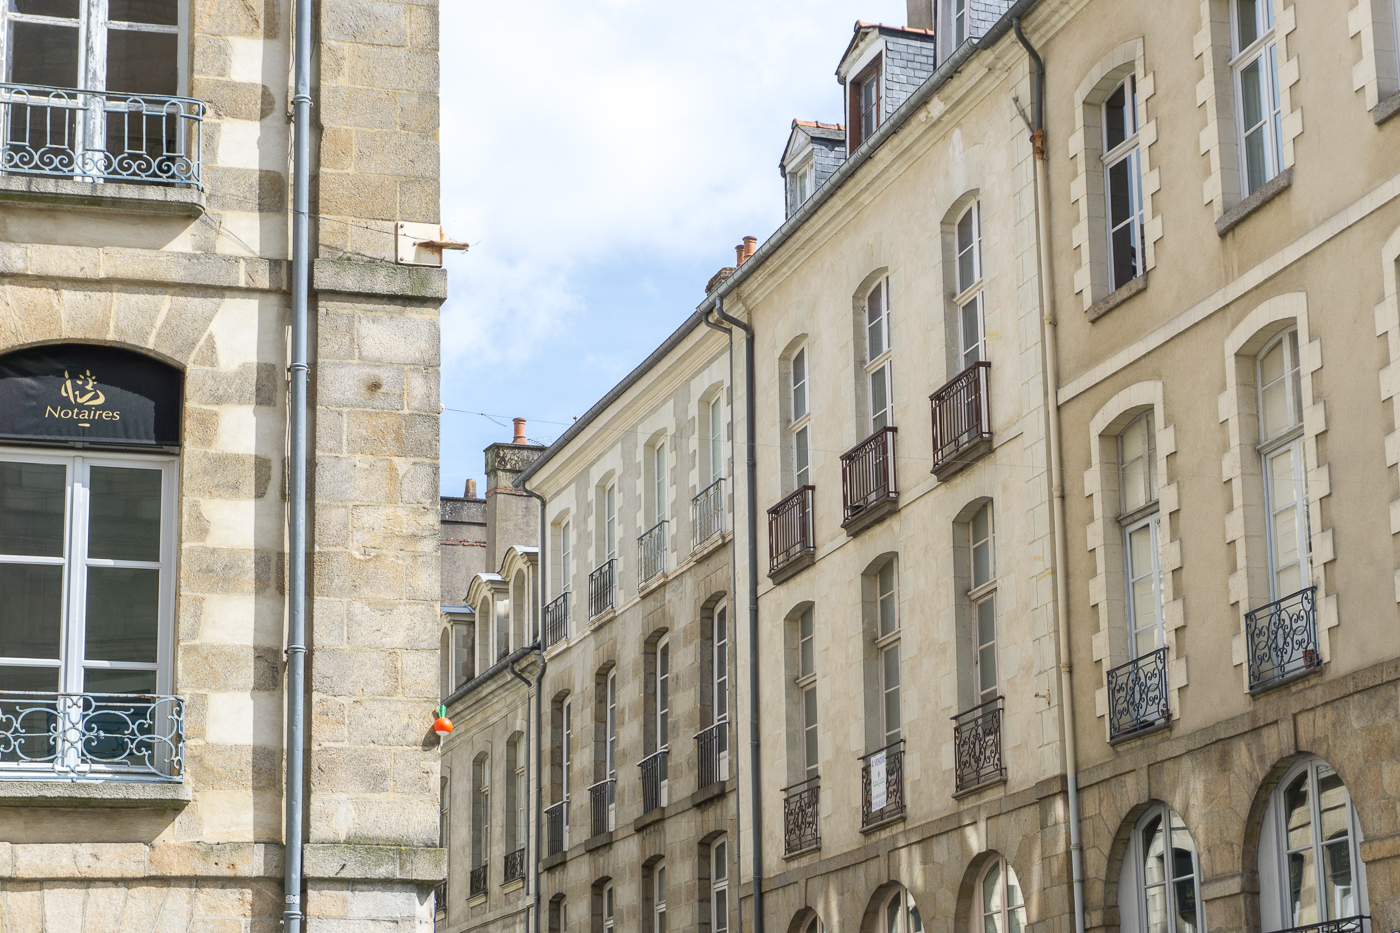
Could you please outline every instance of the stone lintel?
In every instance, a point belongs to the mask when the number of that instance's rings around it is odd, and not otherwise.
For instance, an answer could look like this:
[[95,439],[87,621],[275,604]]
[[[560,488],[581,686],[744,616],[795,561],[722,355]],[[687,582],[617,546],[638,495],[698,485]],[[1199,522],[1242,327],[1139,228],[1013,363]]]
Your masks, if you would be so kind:
[[320,292],[333,292],[349,294],[434,299],[439,303],[447,297],[447,278],[445,270],[431,267],[399,265],[382,261],[367,261],[318,259],[313,262],[313,288]]
[[447,850],[443,848],[352,844],[308,844],[303,847],[303,872],[307,879],[347,881],[396,880],[437,884],[445,880],[447,872]]

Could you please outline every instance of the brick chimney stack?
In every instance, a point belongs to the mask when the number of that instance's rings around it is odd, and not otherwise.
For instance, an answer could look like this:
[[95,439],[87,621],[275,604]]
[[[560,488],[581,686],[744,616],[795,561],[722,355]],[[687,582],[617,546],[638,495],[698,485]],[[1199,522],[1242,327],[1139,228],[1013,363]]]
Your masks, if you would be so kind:
[[907,26],[916,28],[933,30],[934,26],[933,0],[906,0],[907,16]]
[[465,494],[465,498],[472,499],[477,498],[477,481],[473,478],[466,479]]

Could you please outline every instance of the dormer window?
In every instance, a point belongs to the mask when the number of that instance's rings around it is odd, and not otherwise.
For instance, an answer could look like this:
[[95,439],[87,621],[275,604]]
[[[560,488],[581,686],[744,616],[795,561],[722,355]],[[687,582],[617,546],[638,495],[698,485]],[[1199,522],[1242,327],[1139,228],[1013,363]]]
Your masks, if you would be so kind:
[[857,97],[859,104],[858,120],[854,121],[859,125],[860,138],[863,142],[872,135],[879,126],[880,83],[878,60],[858,83]]
[[797,170],[794,182],[795,203],[799,205],[807,200],[814,191],[814,161],[809,161]]

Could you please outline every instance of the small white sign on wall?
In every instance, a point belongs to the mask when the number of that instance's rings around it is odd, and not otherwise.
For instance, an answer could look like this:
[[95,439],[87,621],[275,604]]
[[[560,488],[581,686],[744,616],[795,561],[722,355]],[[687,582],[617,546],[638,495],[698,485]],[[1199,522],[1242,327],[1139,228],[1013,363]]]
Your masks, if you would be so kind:
[[871,802],[870,806],[871,812],[883,809],[887,803],[886,752],[882,750],[874,755],[869,760]]

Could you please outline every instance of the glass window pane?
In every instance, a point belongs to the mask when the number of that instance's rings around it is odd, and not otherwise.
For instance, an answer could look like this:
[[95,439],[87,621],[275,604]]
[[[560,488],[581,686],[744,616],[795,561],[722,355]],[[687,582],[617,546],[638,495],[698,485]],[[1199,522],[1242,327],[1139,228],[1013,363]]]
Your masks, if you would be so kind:
[[962,345],[962,366],[965,368],[973,363],[981,360],[981,295],[978,294],[961,307],[960,314]]
[[130,671],[103,669],[87,669],[84,673],[84,692],[92,693],[156,694],[156,671]]
[[80,0],[9,0],[9,9],[13,12],[29,15],[39,15],[60,18],[77,19],[80,14]]
[[987,645],[995,642],[995,624],[994,597],[982,600],[977,605],[978,645]]
[[159,570],[91,566],[88,570],[87,582],[85,659],[90,660],[156,662],[159,609]]
[[980,586],[991,580],[991,565],[990,542],[984,540],[973,546],[973,587]]
[[[58,667],[40,668],[36,667],[0,666],[0,691],[27,691],[53,693],[58,691]],[[0,760],[11,760],[1,756]]]
[[161,516],[161,472],[157,470],[93,466],[90,471],[89,480],[90,497],[88,557],[100,559],[154,561],[160,561]]
[[1143,879],[1145,884],[1149,886],[1161,884],[1166,878],[1164,843],[1161,817],[1155,817],[1144,826],[1141,832],[1141,838],[1143,846]]
[[1318,770],[1318,792],[1320,817],[1323,841],[1331,841],[1348,835],[1349,831],[1347,816],[1347,793],[1340,776],[1329,767]]
[[1289,892],[1289,905],[1293,927],[1307,925],[1320,921],[1316,898],[1316,884],[1312,848],[1307,848],[1300,852],[1288,854],[1287,861]]
[[[9,82],[59,88],[76,88],[80,56],[78,44],[79,34],[76,24],[72,27],[37,23],[15,22],[11,24],[11,56]],[[53,135],[52,142],[57,143],[63,124],[63,112],[59,111],[50,130]],[[44,110],[30,111],[29,121],[43,121]],[[12,126],[11,139],[24,138],[24,130]],[[43,132],[31,123],[30,132],[36,134]],[[76,1],[70,4],[76,9]]]
[[996,674],[995,651],[994,646],[989,645],[978,649],[979,694],[984,694],[996,688]]
[[[1237,51],[1245,49],[1260,36],[1258,25],[1260,0],[1237,0],[1236,6],[1237,20]],[[1261,0],[1266,4],[1272,0]]]
[[63,557],[66,487],[66,466],[59,464],[4,462],[0,464],[0,554],[55,557]]
[[1323,874],[1325,889],[1325,902],[1333,919],[1355,915],[1350,850],[1348,841],[1344,839],[1323,847]]
[[[171,33],[157,33],[109,29],[107,36],[107,88],[113,92],[175,96],[178,92],[178,35]],[[142,118],[140,123],[134,115],[108,113],[109,141],[115,128],[127,140],[126,149],[137,148],[147,152],[141,141],[160,143],[166,120],[159,116]]]
[[16,564],[0,564],[0,637],[0,656],[15,658],[56,659],[60,658],[60,639],[63,597],[63,567],[54,565],[43,566]]
[[984,914],[999,912],[1002,906],[1000,878],[1000,863],[998,862],[989,868],[984,878],[982,896]]
[[887,381],[888,363],[871,375],[871,407],[874,430],[878,430],[888,425],[888,388]]
[[1308,776],[1306,772],[1299,775],[1284,793],[1284,805],[1287,849],[1292,849],[1312,845],[1311,816],[1308,793]]
[[109,0],[109,19],[115,21],[174,26],[178,24],[178,0]]
[[1259,128],[1247,135],[1245,139],[1245,150],[1248,193],[1252,193],[1265,183],[1270,177],[1267,164],[1265,129]]

